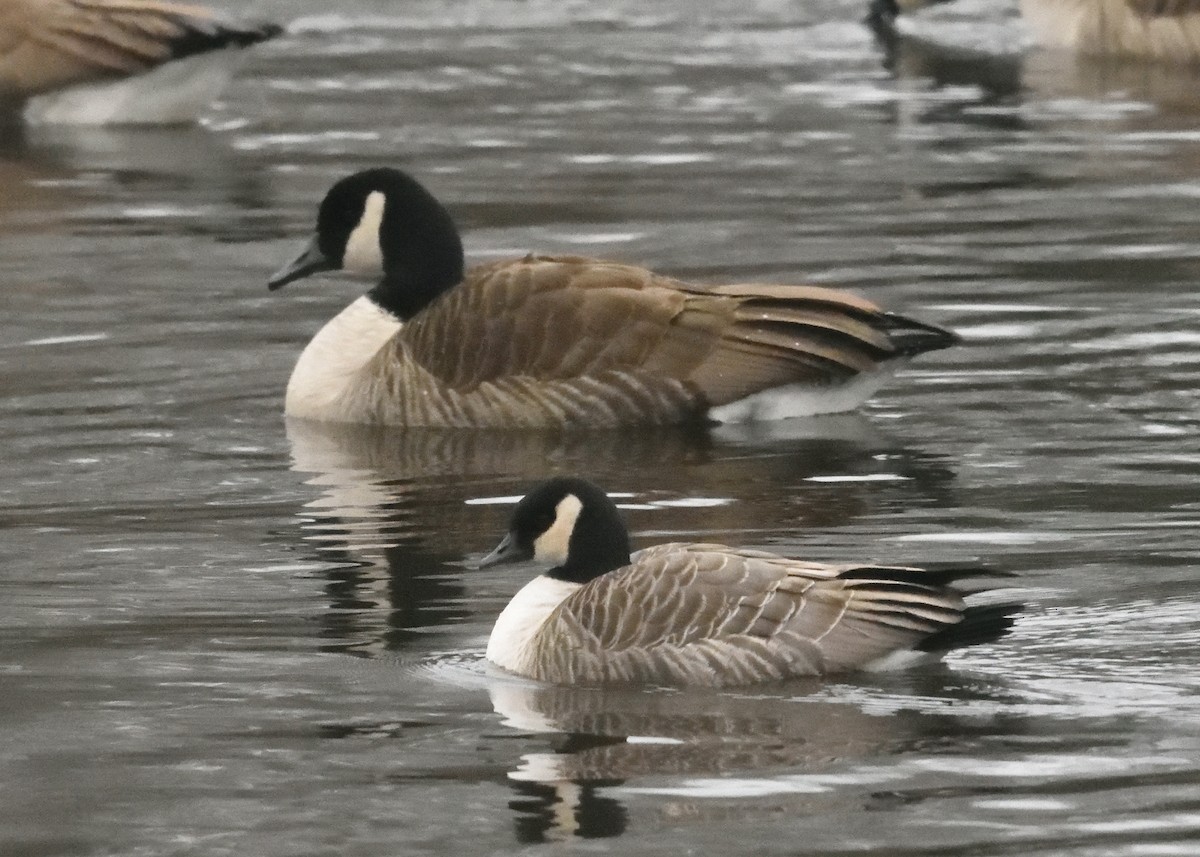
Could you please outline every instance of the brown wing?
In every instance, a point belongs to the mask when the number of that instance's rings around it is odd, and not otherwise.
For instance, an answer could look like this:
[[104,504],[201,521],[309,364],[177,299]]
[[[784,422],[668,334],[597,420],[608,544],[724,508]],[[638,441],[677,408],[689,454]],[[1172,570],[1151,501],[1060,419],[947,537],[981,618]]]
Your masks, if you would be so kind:
[[836,381],[876,367],[879,361],[900,353],[887,331],[896,320],[863,299],[831,290],[805,286],[741,285],[702,289],[628,265],[574,257],[532,257],[474,268],[461,286],[449,292],[407,324],[398,338],[413,360],[453,389],[467,392],[486,382],[518,375],[548,382],[617,371],[686,382],[716,406],[783,383]]
[[210,12],[200,7],[145,0],[0,0],[0,93],[9,98],[23,98],[78,83],[131,75],[146,71],[172,59],[232,45],[245,45],[268,38],[280,31],[274,26],[240,26],[216,20]]
[[855,669],[893,651],[914,647],[931,634],[962,620],[964,603],[955,591],[923,581],[921,569],[821,565],[715,545],[664,545],[636,554],[631,567],[602,577],[571,595],[552,615],[538,639],[537,661],[547,670],[536,677],[554,681],[591,682],[623,681],[737,685],[793,676],[825,674]]
[[686,294],[659,284],[650,272],[634,267],[582,260],[529,257],[521,261],[496,263],[471,270],[464,282],[407,323],[401,334],[414,359],[456,390],[470,390],[485,382],[512,375],[531,376],[540,380],[562,380],[609,369],[669,365],[685,375],[708,350],[727,320],[721,317],[680,319],[688,303]]

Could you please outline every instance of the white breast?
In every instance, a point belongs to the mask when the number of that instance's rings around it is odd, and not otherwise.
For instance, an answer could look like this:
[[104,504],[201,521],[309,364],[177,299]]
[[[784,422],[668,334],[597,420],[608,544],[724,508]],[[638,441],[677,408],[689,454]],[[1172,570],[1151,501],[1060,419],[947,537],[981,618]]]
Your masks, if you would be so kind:
[[356,409],[369,406],[371,402],[359,402],[354,392],[363,388],[365,397],[369,399],[373,388],[369,380],[362,377],[363,366],[402,328],[402,322],[365,296],[357,299],[331,320],[313,337],[299,357],[288,384],[284,410],[289,416],[328,421],[362,421]]
[[567,597],[580,588],[580,584],[558,580],[544,575],[540,575],[523,587],[513,598],[498,617],[490,637],[486,653],[487,659],[504,668],[517,672],[525,672],[522,666],[533,638],[555,608]]

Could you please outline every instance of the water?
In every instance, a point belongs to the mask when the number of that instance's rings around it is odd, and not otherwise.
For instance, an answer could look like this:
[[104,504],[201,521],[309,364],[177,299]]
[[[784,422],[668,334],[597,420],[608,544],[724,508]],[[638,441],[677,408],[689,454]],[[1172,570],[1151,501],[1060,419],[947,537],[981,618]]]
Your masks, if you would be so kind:
[[[1200,848],[1200,614],[1196,608],[1198,429],[1200,110],[1194,74],[1132,66],[1080,66],[1050,55],[881,53],[850,0],[566,3],[506,0],[322,5],[306,0],[255,10],[298,19],[291,36],[259,50],[200,130],[32,131],[0,151],[1,568],[0,853],[19,855],[523,854],[532,842],[575,841],[592,852],[649,854],[1192,855]],[[891,307],[960,330],[965,345],[914,361],[859,415],[742,430],[571,435],[342,431],[283,421],[282,390],[302,343],[357,292],[357,285],[317,279],[269,296],[264,280],[308,235],[316,202],[334,177],[377,162],[404,165],[424,178],[460,219],[472,260],[539,249],[617,257],[703,281],[803,280],[851,287]],[[489,672],[481,655],[492,620],[527,572],[469,567],[500,536],[511,496],[557,472],[589,474],[623,497],[637,545],[673,538],[713,539],[827,560],[982,561],[1012,572],[1029,610],[1009,641],[956,654],[942,670],[725,692],[547,689]]]

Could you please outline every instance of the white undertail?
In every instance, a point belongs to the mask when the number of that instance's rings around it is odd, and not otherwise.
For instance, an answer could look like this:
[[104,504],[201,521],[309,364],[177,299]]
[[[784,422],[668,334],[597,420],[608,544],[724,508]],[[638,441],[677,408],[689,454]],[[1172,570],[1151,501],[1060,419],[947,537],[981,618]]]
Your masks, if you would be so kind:
[[809,417],[851,411],[873,396],[907,359],[890,360],[874,371],[861,373],[850,380],[837,385],[817,386],[809,384],[795,384],[772,388],[710,410],[708,416],[717,423],[736,423]]

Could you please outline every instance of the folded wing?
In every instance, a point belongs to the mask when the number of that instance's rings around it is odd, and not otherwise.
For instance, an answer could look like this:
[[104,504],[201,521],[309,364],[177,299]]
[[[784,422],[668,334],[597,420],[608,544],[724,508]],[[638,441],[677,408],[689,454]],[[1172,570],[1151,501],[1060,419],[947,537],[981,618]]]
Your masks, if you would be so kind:
[[553,614],[538,637],[535,661],[542,672],[534,677],[557,682],[653,682],[722,685],[747,684],[795,676],[812,676],[858,669],[894,651],[920,648],[921,642],[962,621],[965,608],[960,594],[940,584],[943,577],[914,568],[822,565],[714,545],[664,545],[636,554],[632,567],[599,578],[572,595]]
[[273,25],[240,25],[218,19],[201,7],[144,0],[0,0],[0,96],[22,99],[75,84],[127,76],[147,71],[167,61],[222,48],[249,45],[277,35],[279,28]]
[[614,373],[637,377],[652,385],[658,378],[685,385],[708,406],[718,406],[775,386],[792,383],[830,384],[876,368],[885,360],[952,344],[952,334],[883,312],[868,301],[841,292],[817,287],[749,284],[699,288],[631,266],[572,257],[532,256],[473,269],[464,284],[448,293],[406,325],[397,343],[424,369],[453,389],[467,393],[486,383],[517,376],[550,382]]

